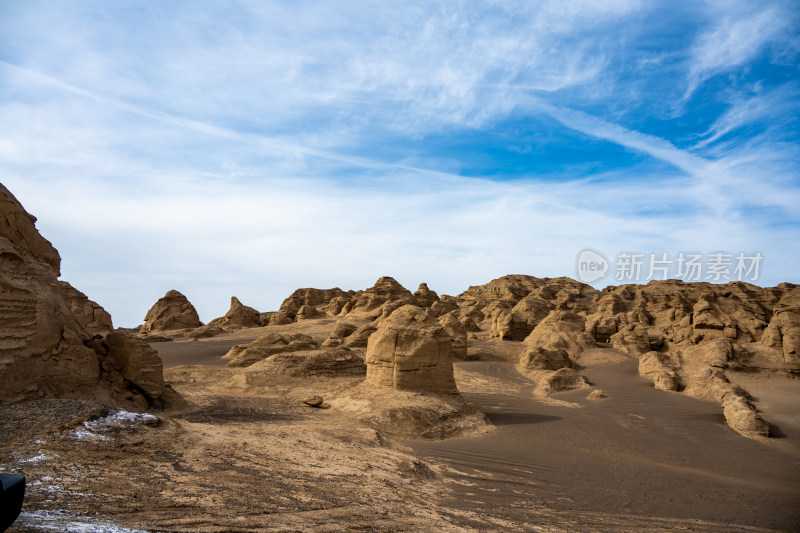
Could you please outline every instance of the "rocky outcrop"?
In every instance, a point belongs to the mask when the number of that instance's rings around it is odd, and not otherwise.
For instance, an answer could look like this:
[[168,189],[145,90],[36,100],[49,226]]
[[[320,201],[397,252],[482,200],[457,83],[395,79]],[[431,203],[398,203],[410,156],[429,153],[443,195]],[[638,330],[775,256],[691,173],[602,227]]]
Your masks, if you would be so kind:
[[786,291],[779,288],[762,288],[742,282],[734,282],[723,284],[697,283],[685,283],[679,280],[652,281],[646,285],[625,285],[617,287],[608,287],[596,295],[586,312],[588,330],[598,342],[611,342],[614,346],[634,355],[645,353],[651,349],[676,349],[684,345],[693,345],[721,339],[743,346],[749,343],[760,341],[779,299]]
[[456,298],[448,295],[442,295],[440,298],[432,303],[428,311],[429,315],[437,318],[453,311],[460,311],[460,309]]
[[555,306],[537,295],[529,295],[518,302],[509,311],[496,314],[492,319],[491,336],[506,340],[524,340],[533,330],[539,322],[547,316]]
[[685,394],[702,400],[713,401],[721,404],[727,395],[747,397],[748,393],[740,387],[730,382],[727,376],[723,370],[711,367],[703,367],[695,370],[686,376],[687,384],[684,392]]
[[[278,311],[270,317],[269,325],[289,324],[296,321],[300,312],[301,319],[326,313],[323,309],[329,306],[335,301],[341,302],[342,307],[347,299],[354,294],[351,290],[348,294],[337,287],[330,289],[319,289],[309,288],[297,289],[287,298],[283,301]],[[338,311],[332,314],[337,315]]]
[[48,240],[41,236],[35,226],[36,218],[27,212],[9,190],[0,183],[0,239],[13,245],[15,251],[5,247],[2,252],[4,260],[14,260],[14,255],[21,255],[32,258],[44,264],[56,277],[60,276],[60,266],[61,260],[57,251]]
[[750,438],[757,437],[769,437],[769,425],[763,420],[754,407],[745,397],[736,395],[727,395],[723,401],[723,411],[727,424],[733,429],[742,435]]
[[639,323],[634,324],[618,325],[616,333],[612,334],[608,340],[612,346],[631,355],[636,356],[649,352],[652,349],[649,338],[648,329],[646,325]]
[[380,277],[373,286],[354,297],[342,310],[341,314],[373,319],[380,317],[386,305],[392,305],[396,309],[399,303],[417,304],[416,300],[413,294],[401,285],[393,277]]
[[413,294],[418,306],[428,308],[440,299],[436,292],[429,289],[427,283],[420,283],[419,287]]
[[114,332],[107,335],[104,342],[107,347],[107,354],[115,369],[119,371],[123,378],[140,389],[151,399],[159,398],[164,394],[166,385],[163,376],[163,365],[158,353],[147,344],[140,340],[121,333]]
[[286,334],[271,332],[250,343],[234,345],[222,358],[230,359],[227,365],[233,367],[246,367],[275,354],[318,348],[318,344],[312,337],[301,334]]
[[453,311],[439,318],[439,323],[451,337],[452,343],[450,351],[450,356],[455,359],[463,360],[467,359],[467,330],[457,317],[457,312]]
[[83,293],[75,288],[66,281],[59,281],[60,292],[67,302],[73,315],[83,329],[91,335],[105,336],[114,329],[110,315],[102,306],[91,300]]
[[569,368],[562,368],[554,372],[542,373],[538,380],[538,394],[549,396],[550,394],[577,389],[588,388],[589,386],[586,378],[573,369]]
[[369,337],[377,330],[377,326],[373,323],[369,324],[365,324],[357,329],[344,340],[343,345],[349,348],[367,348]]
[[101,347],[98,340],[82,326],[78,318],[84,319],[92,327],[103,325],[104,317],[94,311],[96,303],[91,305],[91,315],[84,305],[71,306],[64,290],[79,304],[85,303],[79,292],[58,283],[60,260],[58,253],[49,242],[40,236],[34,225],[36,219],[25,211],[13,195],[0,184],[0,405],[46,398],[71,398],[98,401],[127,408],[147,408],[148,401],[138,388],[131,388]]
[[605,391],[600,389],[597,389],[592,391],[589,395],[587,395],[586,399],[593,400],[597,400],[606,399],[608,396],[606,392]]
[[774,308],[773,314],[764,333],[763,343],[768,346],[778,348],[782,353],[787,370],[795,374],[800,374],[800,287],[794,287],[784,293]]
[[262,325],[260,316],[260,312],[253,308],[242,304],[237,297],[232,296],[229,310],[224,316],[215,319],[209,322],[207,326],[227,329],[235,329],[257,327]]
[[271,355],[265,359],[249,366],[243,371],[245,380],[247,385],[264,385],[274,381],[276,377],[290,377],[294,378],[311,377],[363,377],[366,373],[366,366],[363,359],[349,349],[341,347],[323,349],[282,352]]
[[641,356],[639,360],[638,371],[641,376],[651,378],[653,381],[655,388],[662,390],[677,391],[680,386],[680,379],[668,364],[668,357],[664,354],[655,351],[651,351]]
[[145,316],[145,321],[140,333],[147,335],[159,332],[196,328],[202,326],[195,308],[184,295],[175,290],[170,290],[152,306]]
[[334,347],[342,345],[345,341],[345,339],[355,332],[359,327],[355,324],[339,320],[331,332],[322,345],[324,347]]
[[585,350],[595,346],[595,341],[585,330],[585,322],[583,317],[569,311],[562,311],[556,310],[547,315],[534,329],[524,341],[526,348],[521,357],[519,365],[522,370],[557,370],[561,368],[569,368],[574,366],[573,357]]
[[452,341],[450,336],[435,318],[428,316],[424,309],[411,305],[407,305],[398,309],[389,317],[380,324],[374,334],[369,338],[366,355],[367,373],[365,384],[373,387],[441,393],[457,393],[450,353]]
[[[471,315],[476,322],[486,321],[485,327],[491,327],[493,336],[509,340],[523,340],[532,330],[552,309],[579,311],[581,302],[595,295],[597,291],[591,287],[566,277],[554,278],[541,278],[523,275],[509,275],[494,280],[484,285],[471,287],[456,298],[464,316]],[[476,318],[476,312],[480,313]]]

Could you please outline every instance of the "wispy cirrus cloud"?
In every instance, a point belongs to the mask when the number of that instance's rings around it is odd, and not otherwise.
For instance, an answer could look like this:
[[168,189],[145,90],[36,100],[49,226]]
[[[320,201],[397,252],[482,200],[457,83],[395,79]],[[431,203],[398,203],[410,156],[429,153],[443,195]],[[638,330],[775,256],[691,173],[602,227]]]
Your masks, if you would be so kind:
[[736,1],[732,2],[710,2],[709,11],[715,24],[699,35],[691,49],[686,93],[683,100],[688,99],[704,81],[713,76],[747,64],[765,52],[765,48],[772,43],[778,43],[783,50],[786,46],[795,47],[797,42],[796,29],[798,13],[792,2],[778,2],[763,4]]

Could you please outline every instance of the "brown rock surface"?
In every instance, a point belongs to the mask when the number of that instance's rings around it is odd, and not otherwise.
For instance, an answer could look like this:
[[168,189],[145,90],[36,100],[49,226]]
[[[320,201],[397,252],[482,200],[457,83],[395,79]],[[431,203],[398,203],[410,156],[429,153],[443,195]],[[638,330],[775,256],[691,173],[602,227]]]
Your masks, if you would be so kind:
[[668,364],[668,357],[661,353],[654,351],[650,351],[640,357],[639,362],[638,371],[640,375],[653,379],[654,385],[657,389],[676,391],[680,388],[680,380],[676,373],[672,370]]
[[379,325],[374,334],[369,338],[366,357],[367,369],[366,382],[369,386],[442,393],[457,393],[450,354],[452,343],[451,337],[433,317],[429,317],[424,309],[411,305],[407,305],[397,310]]
[[[28,213],[8,189],[0,183],[0,238],[13,244],[18,251],[25,252],[31,257],[47,265],[57,278],[60,274],[60,257],[57,251],[48,240],[41,236],[35,227],[36,217]],[[1,253],[12,253],[4,249]],[[4,256],[4,259],[11,259],[11,256]]]
[[746,398],[736,395],[727,395],[723,401],[723,411],[727,424],[733,429],[742,435],[748,437],[769,437],[769,426],[761,417],[753,406]]
[[163,395],[165,388],[165,382],[163,376],[163,365],[158,353],[143,341],[118,332],[112,332],[107,335],[104,341],[108,350],[108,356],[115,368],[121,373],[122,377],[140,389],[151,399],[156,399]]
[[318,348],[317,342],[310,336],[298,333],[294,334],[286,334],[271,332],[248,344],[236,344],[222,357],[230,360],[227,366],[236,367],[246,367],[275,354]]
[[411,304],[416,304],[416,300],[413,294],[401,285],[392,277],[385,276],[378,279],[374,285],[354,297],[348,305],[344,307],[342,312],[348,315],[376,318],[380,316],[383,310],[382,307],[388,304],[399,302]]
[[359,328],[356,324],[339,320],[330,334],[322,344],[323,347],[332,347],[339,346],[345,342],[345,340]]
[[269,383],[279,376],[301,378],[316,376],[329,377],[363,377],[366,373],[366,367],[363,359],[349,349],[341,347],[312,350],[304,350],[275,353],[262,360],[255,363],[243,370],[245,379],[247,385],[260,385]]
[[337,300],[344,299],[354,294],[351,290],[348,294],[337,287],[330,289],[321,289],[309,288],[297,289],[287,298],[282,303],[278,311],[270,317],[270,325],[288,324],[297,320],[298,314],[302,308],[308,306],[303,313],[303,318],[308,318],[312,312],[310,308],[319,309],[318,315],[322,313],[322,308],[329,306],[333,302]]
[[[58,284],[60,261],[57,251],[39,234],[34,225],[36,219],[27,213],[9,191],[0,184],[0,405],[43,398],[74,398],[100,401],[135,408],[146,406],[143,397],[127,389],[123,379],[96,350],[88,346],[92,341],[92,335],[83,328],[64,294],[66,286]],[[88,318],[82,307],[78,315]],[[79,301],[83,301],[75,292],[69,291]],[[95,318],[105,319],[99,312]]]
[[145,316],[145,322],[141,330],[141,334],[146,334],[183,329],[192,329],[202,326],[195,308],[183,294],[175,290],[170,290],[152,306]]
[[231,329],[258,327],[262,325],[259,311],[251,307],[243,305],[236,296],[232,296],[231,299],[230,307],[226,314],[209,322],[208,326]]
[[452,340],[452,345],[450,351],[450,356],[455,359],[465,360],[467,357],[467,330],[456,315],[457,311],[453,311],[439,318],[440,324],[450,336]]
[[458,303],[455,297],[447,295],[442,295],[439,299],[432,303],[428,311],[431,316],[438,317],[442,316],[450,312],[460,310]]
[[436,292],[429,289],[427,283],[420,283],[419,287],[413,294],[416,300],[417,304],[421,307],[428,308],[440,299]]
[[91,300],[83,293],[75,288],[66,281],[59,281],[59,286],[62,294],[66,300],[73,314],[78,322],[85,331],[91,335],[96,335],[105,336],[114,329],[110,315],[102,306]]
[[560,311],[556,310],[547,315],[534,329],[524,341],[526,348],[520,359],[520,367],[524,370],[555,370],[575,366],[570,356],[576,356],[583,351],[595,346],[594,340],[585,330],[585,321],[583,317],[570,311]]
[[537,295],[529,295],[522,299],[507,312],[503,312],[493,317],[492,323],[491,336],[502,339],[515,340],[524,340],[533,330],[539,322],[547,316],[555,306]]
[[786,368],[791,372],[800,374],[800,287],[794,287],[783,294],[779,301],[774,308],[773,315],[765,332],[764,344],[781,348]]
[[362,325],[357,329],[344,340],[343,345],[349,348],[367,348],[369,337],[377,330],[377,326],[373,323]]
[[589,387],[586,378],[573,369],[569,368],[562,368],[552,372],[543,373],[538,380],[538,392],[545,395],[577,389],[580,389]]
[[[598,292],[591,287],[566,277],[554,278],[540,278],[524,275],[507,275],[483,285],[471,287],[456,298],[464,314],[471,315],[479,311],[483,318],[472,317],[477,321],[487,320],[495,337],[522,340],[545,315],[543,307],[564,310],[577,309],[582,301],[593,296]],[[528,297],[528,301],[515,310],[516,305]]]

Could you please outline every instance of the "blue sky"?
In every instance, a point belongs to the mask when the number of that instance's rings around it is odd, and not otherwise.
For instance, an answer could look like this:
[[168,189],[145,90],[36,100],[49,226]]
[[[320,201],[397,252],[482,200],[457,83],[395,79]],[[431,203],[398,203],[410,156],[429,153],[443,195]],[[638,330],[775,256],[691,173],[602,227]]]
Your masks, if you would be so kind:
[[508,273],[575,277],[577,253],[590,247],[612,260],[619,252],[664,253],[760,252],[764,256],[759,285],[800,281],[800,75],[800,7],[794,2],[711,1],[707,2],[574,1],[408,2],[48,2],[1,0],[0,13],[0,179],[39,220],[38,227],[63,255],[62,276],[107,308],[119,326],[137,325],[154,301],[172,287],[186,293],[206,321],[225,312],[232,294],[258,309],[270,310],[298,286],[366,288],[382,275],[392,275],[412,290],[423,280],[440,293],[454,294]]

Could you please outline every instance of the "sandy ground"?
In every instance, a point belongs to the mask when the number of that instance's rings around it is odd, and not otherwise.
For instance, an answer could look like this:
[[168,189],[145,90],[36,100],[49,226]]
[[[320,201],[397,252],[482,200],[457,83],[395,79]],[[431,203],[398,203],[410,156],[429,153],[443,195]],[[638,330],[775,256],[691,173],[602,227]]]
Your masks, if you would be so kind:
[[[477,439],[453,439],[442,442],[408,443],[423,460],[446,465],[451,473],[449,483],[462,488],[455,491],[452,505],[467,504],[521,524],[540,525],[542,507],[562,518],[568,529],[605,529],[616,519],[619,527],[636,529],[666,525],[703,530],[748,530],[748,526],[789,530],[800,528],[800,449],[796,437],[756,440],[742,438],[727,427],[717,404],[655,389],[637,375],[635,362],[585,369],[584,374],[610,397],[603,400],[587,400],[587,389],[553,395],[564,403],[538,401],[531,392],[533,387],[511,367],[502,363],[477,361],[458,364],[459,384],[467,401],[488,415],[498,428],[494,434]],[[777,381],[787,394],[778,396],[796,413],[800,382],[786,378],[750,376],[750,381],[757,381],[770,388]],[[794,436],[800,428],[795,414],[791,426],[783,415],[768,417],[771,422],[781,421],[783,434]],[[478,382],[486,376],[492,376],[482,387]],[[787,400],[795,397],[793,407]]]
[[[24,512],[11,531],[761,531],[800,531],[800,380],[777,375],[738,374],[730,377],[751,391],[778,439],[744,439],[726,426],[719,405],[658,390],[636,374],[636,360],[602,349],[582,361],[592,385],[609,393],[607,400],[586,400],[589,389],[561,393],[547,399],[534,396],[534,384],[507,362],[519,345],[476,339],[473,352],[485,353],[481,360],[456,363],[456,379],[465,399],[490,417],[497,429],[484,435],[436,441],[401,441],[364,426],[344,410],[324,404],[322,409],[307,408],[299,399],[311,393],[330,398],[359,379],[344,378],[279,379],[255,390],[235,386],[234,370],[217,364],[227,345],[261,332],[246,329],[229,338],[158,344],[168,379],[188,402],[188,408],[158,414],[160,421],[133,419],[116,424],[101,406],[75,401],[47,401],[0,408],[0,469],[27,474],[29,486]],[[324,319],[281,328],[323,338],[335,321]]]

